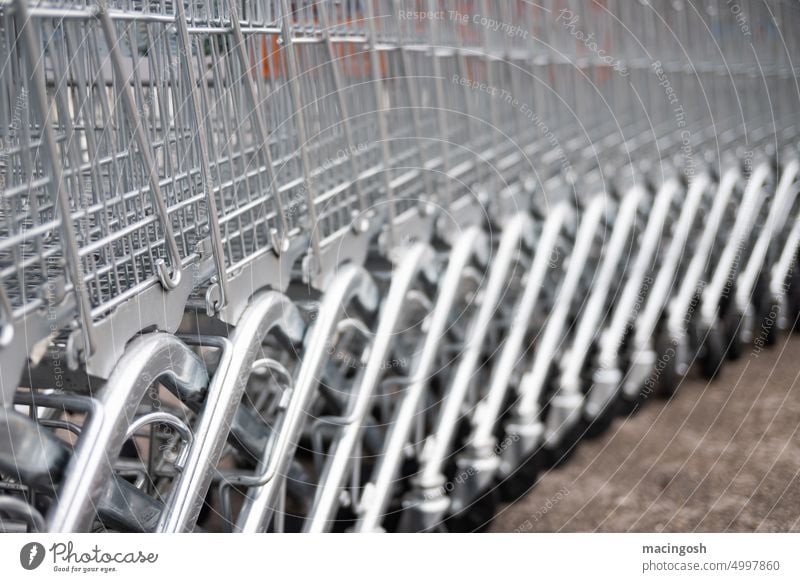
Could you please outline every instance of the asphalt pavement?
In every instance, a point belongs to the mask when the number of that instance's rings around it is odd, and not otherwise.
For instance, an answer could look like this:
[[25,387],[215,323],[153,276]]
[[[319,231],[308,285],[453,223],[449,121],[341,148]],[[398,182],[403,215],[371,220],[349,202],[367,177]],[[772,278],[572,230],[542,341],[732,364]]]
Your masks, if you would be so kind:
[[638,414],[616,420],[607,433],[594,440],[585,441],[566,465],[543,474],[535,487],[514,503],[501,507],[490,530],[500,532],[694,532],[800,532],[800,432],[800,334],[780,336],[777,344],[766,350],[746,350],[740,359],[728,362],[718,379],[708,383],[693,370],[671,400],[652,399]]

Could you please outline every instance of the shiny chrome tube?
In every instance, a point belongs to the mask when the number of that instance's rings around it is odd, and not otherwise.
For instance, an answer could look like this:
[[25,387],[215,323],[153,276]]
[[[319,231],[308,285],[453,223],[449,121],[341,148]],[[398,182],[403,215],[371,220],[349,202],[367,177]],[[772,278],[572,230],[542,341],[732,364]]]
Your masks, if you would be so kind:
[[47,516],[47,529],[56,532],[76,532],[88,530],[95,516],[94,511],[112,474],[111,460],[118,454],[126,438],[127,431],[148,388],[155,382],[162,382],[183,398],[197,398],[208,386],[208,376],[203,362],[183,342],[168,334],[156,333],[143,336],[131,342],[112,375],[97,397],[97,405],[82,428],[80,438],[73,458],[68,465],[65,479],[58,490],[58,501]]
[[197,435],[159,524],[159,530],[167,532],[182,532],[193,528],[198,516],[230,430],[232,421],[238,407],[254,362],[259,355],[261,346],[265,339],[272,334],[291,346],[299,346],[302,340],[305,326],[295,305],[285,296],[276,292],[266,292],[256,296],[241,317],[240,322],[229,339],[223,344],[220,362],[210,384],[196,428]]
[[427,244],[419,243],[407,249],[393,274],[391,286],[383,302],[379,317],[379,324],[371,344],[369,357],[355,393],[349,398],[350,407],[346,416],[341,423],[342,427],[328,453],[329,459],[319,485],[310,516],[305,525],[305,530],[309,532],[319,532],[328,530],[339,503],[341,488],[350,465],[360,461],[353,457],[356,445],[364,429],[364,422],[377,387],[385,372],[385,365],[391,345],[397,334],[402,332],[398,327],[408,294],[416,280],[427,270],[427,278],[432,282],[436,278],[433,259],[433,251]]
[[700,314],[703,327],[707,329],[712,327],[718,316],[721,300],[735,291],[735,282],[747,257],[748,240],[765,200],[765,187],[771,173],[769,163],[763,162],[754,169],[747,182],[734,226],[709,284],[703,292]]
[[582,374],[598,328],[606,313],[608,295],[615,278],[620,274],[620,262],[626,257],[625,250],[630,243],[634,225],[640,211],[640,205],[646,200],[647,192],[642,186],[633,186],[619,203],[619,208],[614,218],[612,230],[599,267],[590,289],[590,295],[580,314],[573,339],[560,361],[560,375],[556,392],[552,399],[549,413],[547,417],[544,437],[547,444],[559,443],[564,432],[572,429],[581,418],[584,401]]
[[[536,347],[533,364],[522,380],[520,387],[520,399],[514,412],[515,416],[514,425],[524,425],[528,431],[543,421],[539,418],[540,408],[539,400],[547,388],[547,380],[553,363],[566,338],[565,324],[579,288],[581,278],[584,274],[589,256],[605,218],[610,210],[608,196],[604,193],[599,193],[592,198],[585,209],[578,228],[564,281],[557,292],[554,307],[550,313],[541,338]],[[541,442],[533,442],[527,444],[535,448]]]
[[537,310],[542,311],[542,294],[545,290],[548,273],[558,268],[553,259],[567,253],[562,242],[567,230],[575,225],[575,209],[571,203],[564,201],[555,206],[548,215],[537,243],[534,258],[507,337],[503,345],[496,364],[492,370],[487,392],[480,402],[472,419],[470,435],[468,439],[469,449],[464,455],[464,464],[487,471],[495,467],[500,474],[506,476],[521,463],[525,451],[533,449],[541,435],[541,426],[532,427],[514,424],[508,425],[506,431],[518,438],[501,453],[500,459],[496,461],[496,443],[495,430],[504,412],[503,407],[510,389],[512,376],[517,368],[526,363],[525,352],[531,347],[525,344],[531,334]]
[[673,178],[666,181],[659,188],[639,243],[639,251],[627,277],[626,283],[616,304],[610,323],[606,329],[600,333],[600,348],[597,367],[592,376],[592,385],[586,400],[585,412],[589,420],[596,419],[615,397],[620,389],[623,376],[622,364],[620,356],[626,334],[642,307],[649,288],[653,281],[650,275],[654,269],[654,260],[665,230],[670,208],[681,191],[681,186],[678,180]]
[[413,425],[420,413],[420,403],[434,369],[439,344],[452,320],[452,310],[458,298],[458,290],[465,273],[470,264],[477,260],[486,264],[488,251],[485,234],[478,227],[471,227],[462,233],[450,251],[446,271],[441,281],[433,310],[431,314],[424,342],[410,378],[395,415],[380,459],[369,481],[365,486],[364,507],[356,525],[356,531],[379,531],[384,514],[392,495],[395,477]]
[[630,399],[634,399],[650,375],[656,360],[652,340],[662,313],[676,283],[677,271],[686,251],[689,236],[698,211],[708,189],[713,187],[710,177],[704,173],[694,179],[689,186],[682,207],[679,218],[674,226],[672,235],[648,297],[644,310],[637,319],[632,341],[631,370],[623,385],[623,394]]
[[[739,340],[745,344],[753,341],[758,326],[762,325],[760,319],[768,314],[763,312],[764,306],[758,304],[759,300],[764,298],[755,297],[757,284],[760,278],[767,276],[771,266],[768,255],[774,239],[782,229],[794,206],[799,193],[797,182],[800,171],[800,161],[795,158],[789,161],[783,169],[773,197],[770,201],[770,209],[765,223],[759,226],[758,236],[745,267],[737,279],[735,301],[737,310],[744,318],[743,324],[740,328]],[[762,330],[772,334],[772,329]]]
[[281,426],[276,428],[276,437],[269,447],[263,451],[258,468],[258,477],[252,482],[245,483],[250,487],[236,527],[237,531],[246,532],[262,531],[267,528],[275,512],[275,503],[283,488],[288,465],[298,444],[300,433],[307,420],[309,405],[321,379],[322,368],[328,356],[330,342],[339,322],[356,301],[364,311],[372,312],[377,309],[379,300],[377,288],[369,275],[363,268],[353,265],[344,265],[329,285],[319,311],[319,316],[306,335],[301,365],[296,378]]
[[[453,442],[459,422],[463,419],[465,399],[470,388],[474,382],[479,359],[484,349],[488,332],[507,287],[513,267],[519,268],[519,256],[531,253],[535,243],[535,224],[527,214],[520,214],[511,219],[504,228],[498,248],[493,258],[488,280],[482,294],[480,309],[470,327],[469,336],[458,363],[452,382],[446,391],[439,414],[427,443],[419,476],[414,482],[418,490],[408,503],[403,518],[411,522],[401,529],[415,531],[427,529],[440,521],[447,507],[435,493],[443,493],[442,487],[447,477],[443,473],[444,465],[452,450]],[[475,412],[471,407],[467,414]],[[409,519],[410,513],[415,516]],[[482,475],[490,474],[484,471]]]
[[677,292],[667,306],[666,311],[668,317],[665,331],[670,345],[674,346],[675,354],[668,364],[680,377],[687,373],[692,360],[693,349],[700,347],[693,344],[690,326],[695,318],[693,301],[703,292],[706,285],[706,274],[713,272],[715,265],[712,261],[711,253],[715,245],[721,245],[725,234],[719,230],[724,226],[724,218],[734,197],[736,187],[740,178],[737,170],[733,170],[723,175],[713,197],[711,209],[706,218],[699,241],[693,248],[690,261]]

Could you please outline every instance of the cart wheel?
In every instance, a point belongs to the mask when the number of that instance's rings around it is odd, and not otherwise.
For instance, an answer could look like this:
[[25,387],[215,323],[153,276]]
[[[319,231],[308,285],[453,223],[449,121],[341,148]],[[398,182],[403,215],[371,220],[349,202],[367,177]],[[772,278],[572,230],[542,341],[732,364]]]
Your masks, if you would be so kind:
[[536,484],[539,476],[546,469],[545,456],[543,449],[539,448],[534,452],[510,475],[497,485],[497,489],[500,501],[505,502],[512,502],[519,499],[529,492]]
[[479,498],[462,510],[450,516],[443,520],[443,524],[445,531],[456,533],[479,533],[487,530],[491,523],[496,513],[497,507],[499,503],[499,496],[497,488],[493,488],[487,491]]
[[616,417],[622,414],[624,405],[623,404],[623,398],[617,397],[607,403],[603,410],[593,419],[586,419],[587,426],[585,434],[585,437],[591,439],[597,438],[606,432],[611,426]]
[[348,531],[355,527],[358,517],[351,507],[339,507],[336,514],[333,524],[331,528],[331,532],[336,533],[343,533]]
[[545,449],[546,459],[546,466],[549,468],[557,468],[562,466],[568,462],[577,448],[586,431],[586,421],[582,419],[576,423],[576,425],[566,432],[559,443],[551,447]]
[[766,301],[767,306],[765,316],[762,320],[766,328],[766,335],[765,339],[768,346],[774,346],[778,340],[778,318],[780,314],[780,307],[778,303],[771,300]]
[[730,295],[723,300],[720,306],[720,328],[722,335],[724,352],[728,359],[735,360],[741,356],[742,352],[741,342],[739,338],[740,327],[743,318],[736,308],[734,303],[733,296],[735,289],[731,287]]
[[785,315],[788,325],[788,332],[800,331],[800,325],[797,325],[798,321],[798,315],[800,315],[800,268],[796,266],[791,272],[789,279],[788,288],[785,301],[787,312]]
[[800,315],[800,279],[800,275],[793,274],[788,289],[785,300],[785,305],[786,311],[785,315],[787,328],[786,329],[787,333],[793,333],[800,332],[800,325],[798,325],[798,315]]
[[766,277],[762,275],[758,280],[752,298],[753,306],[755,313],[753,324],[752,336],[754,341],[757,339],[765,345],[770,346],[774,345],[777,340],[777,328],[778,324],[777,317],[779,310],[778,306],[774,302],[768,288]]
[[787,328],[789,332],[800,331],[800,325],[797,325],[797,318],[800,313],[800,264],[797,263],[800,261],[800,256],[796,256],[794,265],[790,272],[786,282],[786,312]]
[[648,396],[644,394],[643,390],[640,390],[633,398],[624,396],[620,399],[619,408],[618,408],[620,416],[633,416],[639,413],[640,411],[645,405],[648,399]]
[[683,377],[678,368],[679,364],[678,359],[678,347],[677,342],[673,341],[666,332],[662,330],[658,335],[655,343],[658,356],[656,362],[656,368],[654,372],[655,378],[655,394],[661,398],[668,399],[675,395]]
[[703,377],[709,380],[714,380],[721,370],[725,361],[725,350],[723,333],[718,325],[713,325],[700,340],[702,341],[699,358]]

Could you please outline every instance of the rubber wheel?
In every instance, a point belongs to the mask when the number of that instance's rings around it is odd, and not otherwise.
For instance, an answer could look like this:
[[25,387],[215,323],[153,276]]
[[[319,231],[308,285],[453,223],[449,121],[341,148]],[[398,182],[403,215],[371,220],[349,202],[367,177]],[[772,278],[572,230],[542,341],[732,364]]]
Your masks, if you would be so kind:
[[407,458],[402,463],[400,469],[398,482],[396,482],[395,493],[391,502],[383,518],[382,527],[388,532],[395,532],[399,530],[403,510],[401,501],[406,494],[412,489],[412,479],[420,470],[419,461],[415,458]]
[[699,338],[702,343],[699,356],[701,372],[704,378],[711,380],[715,379],[722,369],[723,365],[726,361],[725,354],[723,334],[718,326],[713,326],[703,338]]
[[544,451],[540,448],[530,455],[514,472],[501,482],[498,483],[497,488],[499,499],[503,502],[512,502],[518,500],[530,491],[536,484],[538,477],[546,468],[546,462]]
[[546,466],[549,468],[557,468],[562,466],[568,462],[576,450],[586,431],[586,423],[582,418],[569,430],[565,433],[560,443],[552,447],[545,449]]
[[499,495],[496,487],[483,493],[482,496],[458,513],[451,515],[444,519],[442,524],[447,531],[455,533],[479,533],[487,530],[495,516],[497,508],[499,504]]
[[337,511],[334,521],[331,527],[331,532],[336,533],[341,533],[346,532],[355,527],[358,520],[358,517],[351,507],[340,507]]
[[786,307],[787,311],[786,316],[790,332],[800,332],[800,325],[798,325],[798,315],[800,315],[800,266],[796,265],[789,278],[788,289],[786,296]]
[[639,391],[635,397],[631,398],[624,395],[620,399],[619,406],[618,408],[621,416],[635,416],[644,406],[647,400]]
[[739,337],[740,326],[742,323],[742,317],[738,314],[733,301],[733,294],[736,289],[731,289],[729,296],[724,299],[720,308],[720,326],[722,333],[724,351],[727,359],[734,360],[738,359],[742,354],[742,346]]
[[[770,302],[765,317],[765,325],[768,325],[768,330],[766,336],[766,342],[768,346],[774,346],[778,340],[778,325],[779,307],[776,305]],[[772,318],[771,323],[767,318]]]
[[778,310],[773,304],[769,291],[765,276],[760,276],[757,282],[752,299],[755,312],[754,325],[752,332],[753,339],[762,338],[765,346],[771,346],[775,344],[778,336],[777,330],[778,323],[776,319],[769,321],[771,314],[777,314]]
[[800,315],[800,262],[800,255],[795,256],[794,268],[790,271],[785,283],[786,295],[785,297],[787,330],[789,333],[800,332],[800,325],[798,325],[797,316]]
[[606,432],[611,426],[613,422],[623,411],[623,402],[621,397],[616,397],[606,404],[606,405],[599,415],[593,419],[585,419],[587,428],[584,437],[590,439],[597,438]]
[[[682,380],[682,376],[678,370],[677,345],[673,343],[666,333],[662,331],[658,335],[656,339],[656,354],[657,354],[655,374],[656,374],[654,391],[656,396],[664,399],[668,399],[674,396]],[[672,351],[672,356],[668,356],[670,348]]]

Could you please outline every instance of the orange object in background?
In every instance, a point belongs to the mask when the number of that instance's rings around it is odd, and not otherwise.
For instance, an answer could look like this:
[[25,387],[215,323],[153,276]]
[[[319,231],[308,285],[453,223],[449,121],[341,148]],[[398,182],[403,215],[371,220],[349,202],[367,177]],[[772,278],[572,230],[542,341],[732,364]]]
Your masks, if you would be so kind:
[[[281,73],[280,58],[279,52],[281,48],[278,35],[272,35],[270,42],[266,37],[262,37],[261,42],[261,47],[263,56],[262,69],[262,74],[267,78],[271,77],[270,72],[274,71],[274,77],[278,77]],[[268,41],[271,48],[268,51]]]
[[[334,54],[333,58],[341,69],[343,77],[362,79],[371,75],[371,66],[368,46],[365,44],[361,46],[356,43],[333,43]],[[269,39],[263,36],[261,40],[262,60],[261,66],[263,77],[276,78],[283,74],[282,56],[280,52],[283,48],[278,35],[272,35]],[[386,55],[379,53],[380,72],[382,77],[387,76],[388,66]],[[353,19],[349,18],[343,21],[348,29],[353,22]]]

